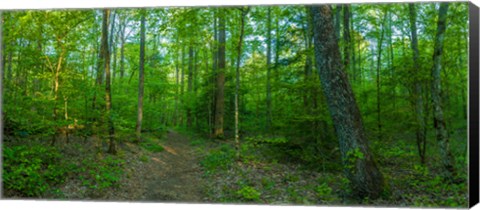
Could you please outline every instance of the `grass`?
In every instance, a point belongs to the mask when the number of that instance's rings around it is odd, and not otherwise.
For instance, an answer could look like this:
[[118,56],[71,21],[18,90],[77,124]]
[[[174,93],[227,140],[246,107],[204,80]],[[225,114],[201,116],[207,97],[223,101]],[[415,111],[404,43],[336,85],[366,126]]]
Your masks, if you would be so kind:
[[143,141],[140,143],[140,147],[141,147],[146,150],[154,153],[161,152],[165,149],[160,145],[159,146],[159,141],[157,138],[151,137],[145,137]]

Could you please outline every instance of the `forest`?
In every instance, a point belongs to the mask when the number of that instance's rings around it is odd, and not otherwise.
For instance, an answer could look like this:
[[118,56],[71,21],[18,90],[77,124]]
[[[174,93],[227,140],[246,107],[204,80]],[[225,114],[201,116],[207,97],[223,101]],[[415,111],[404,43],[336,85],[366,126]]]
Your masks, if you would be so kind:
[[428,207],[466,207],[468,200],[467,176],[468,6],[466,2],[418,3],[205,7],[124,8],[5,11],[1,13],[2,50],[0,55],[3,80],[2,193],[4,198],[23,199],[81,200],[308,205],[366,205]]

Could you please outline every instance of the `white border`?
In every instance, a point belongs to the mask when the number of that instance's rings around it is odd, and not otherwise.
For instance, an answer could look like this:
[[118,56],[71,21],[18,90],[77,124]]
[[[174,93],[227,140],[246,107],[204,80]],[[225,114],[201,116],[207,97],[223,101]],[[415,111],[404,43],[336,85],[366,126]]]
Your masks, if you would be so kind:
[[[406,2],[426,2],[417,0],[404,1],[394,0],[328,0],[324,1],[318,0],[243,0],[223,0],[219,1],[211,0],[177,0],[173,1],[159,0],[113,0],[115,1],[101,0],[0,0],[0,10],[37,9],[87,8],[118,7],[151,7],[174,6],[202,6],[221,5],[225,6],[232,5],[271,5],[294,4],[342,3],[373,3]],[[209,204],[178,204],[156,203],[140,203],[118,202],[96,202],[62,201],[7,200],[0,200],[0,209],[57,209],[82,210],[94,208],[123,210],[124,209],[140,209],[144,210],[155,209],[181,209],[212,210],[220,209],[237,210],[248,208],[252,210],[288,210],[293,209],[297,210],[304,209],[336,209],[341,210],[364,209],[376,209],[380,210],[389,209],[403,209],[401,208],[389,208],[347,207],[331,207],[317,206],[313,207],[297,206],[277,206],[255,205],[231,205]],[[480,6],[480,0],[471,0],[475,5]],[[480,204],[472,209],[480,210]],[[448,0],[435,0],[437,2]]]

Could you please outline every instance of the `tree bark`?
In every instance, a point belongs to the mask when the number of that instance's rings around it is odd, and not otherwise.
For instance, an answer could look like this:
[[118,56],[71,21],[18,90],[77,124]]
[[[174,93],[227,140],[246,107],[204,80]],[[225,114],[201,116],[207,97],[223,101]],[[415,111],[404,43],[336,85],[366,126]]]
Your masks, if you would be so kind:
[[334,19],[335,27],[335,31],[336,39],[339,40],[340,38],[341,24],[340,26],[341,20],[341,18],[342,6],[339,4],[335,6],[335,15]]
[[357,81],[358,73],[357,63],[356,56],[356,47],[355,43],[356,41],[355,34],[355,30],[353,22],[353,9],[354,8],[350,7],[349,14],[349,24],[351,25],[349,25],[351,33],[350,34],[350,49],[352,61],[351,67],[352,73],[353,76],[352,81],[355,82]]
[[426,138],[426,125],[424,119],[424,113],[423,96],[422,85],[425,81],[420,78],[422,74],[420,72],[419,57],[418,42],[416,22],[416,13],[415,4],[411,3],[409,5],[409,10],[411,34],[412,39],[411,43],[411,47],[413,52],[413,59],[414,81],[414,94],[415,108],[416,130],[417,148],[419,153],[420,159],[421,164],[425,164]]
[[382,48],[384,36],[384,32],[385,24],[388,12],[388,10],[385,10],[385,11],[381,26],[381,32],[378,43],[377,66],[376,64],[376,77],[377,105],[377,121],[378,135],[378,139],[381,140],[382,138],[382,132],[381,111],[381,87],[380,74],[381,66]]
[[384,184],[383,176],[377,167],[369,147],[360,112],[355,100],[353,92],[343,68],[340,51],[336,37],[331,12],[332,14],[331,6],[313,6],[311,10],[314,20],[314,44],[316,64],[323,89],[338,138],[344,166],[344,171],[346,176],[350,182],[353,194],[361,198],[368,197],[373,199],[378,198],[380,194],[383,190]]
[[122,15],[120,19],[122,23],[120,33],[121,39],[120,37],[121,42],[120,51],[120,78],[122,79],[124,78],[125,68],[125,57],[125,48],[126,34],[125,36],[126,30],[126,23],[124,15],[123,17]]
[[225,46],[226,42],[225,29],[225,13],[224,9],[220,9],[219,22],[219,33],[218,60],[218,64],[216,84],[216,95],[215,118],[215,125],[214,138],[223,138],[224,136],[223,123],[224,125],[224,94],[225,72],[226,63],[225,56]]
[[211,99],[209,121],[209,126],[210,124],[209,130],[212,135],[215,133],[215,126],[216,94],[216,82],[218,63],[218,40],[217,19],[217,10],[214,10],[213,18],[214,20],[213,26],[214,32],[214,39],[212,45],[213,50],[212,51],[212,74],[210,79],[211,81],[210,89],[211,91]]
[[57,38],[57,49],[60,48],[60,54],[58,57],[57,66],[54,68],[51,64],[51,68],[54,73],[54,79],[53,83],[54,97],[53,116],[53,120],[55,124],[54,129],[56,130],[55,131],[52,137],[51,143],[52,147],[55,144],[56,140],[56,133],[58,129],[57,123],[58,113],[58,107],[57,107],[59,99],[58,94],[60,81],[59,80],[64,58],[66,51],[65,47],[62,42],[61,38]]
[[136,133],[136,143],[140,142],[141,138],[142,123],[143,117],[143,110],[144,88],[144,79],[145,47],[145,11],[142,10],[141,18],[140,45],[140,50],[139,71],[139,79],[138,100],[137,112]]
[[446,30],[446,21],[449,4],[447,3],[440,3],[440,7],[438,15],[437,30],[435,38],[434,52],[433,57],[432,80],[432,95],[432,103],[434,110],[434,125],[436,132],[436,137],[439,144],[440,149],[441,163],[443,168],[443,172],[442,176],[447,180],[452,181],[456,174],[454,166],[454,158],[450,151],[449,138],[443,113],[441,97],[441,80],[440,76],[442,68],[441,64],[442,60],[443,50],[444,34]]
[[[191,95],[193,91],[193,66],[194,54],[194,50],[192,45],[189,46],[188,69],[188,76],[187,93],[189,97],[192,97],[194,95]],[[187,112],[186,120],[187,126],[187,128],[191,128],[192,126],[192,116],[191,103],[189,103],[186,108],[187,108],[186,112]]]
[[[109,21],[110,13],[110,9],[105,9],[103,15],[102,38],[102,45],[104,46],[103,57],[104,61],[105,77],[105,84],[106,82],[105,90],[106,114],[108,126],[108,130],[109,146],[108,153],[112,154],[116,154],[117,152],[115,140],[115,136],[114,123],[112,117],[112,113],[111,86],[110,58],[110,49],[108,41],[108,27],[110,20]],[[114,36],[111,33],[110,36]]]
[[238,161],[240,158],[240,150],[239,129],[239,101],[240,79],[240,65],[242,53],[242,47],[244,32],[245,18],[248,11],[248,8],[242,8],[241,11],[241,25],[239,41],[237,47],[237,55],[236,72],[236,76],[235,97],[235,139],[236,157]]
[[348,5],[344,5],[343,8],[343,31],[344,47],[343,45],[344,51],[344,67],[347,72],[350,73],[350,51],[351,47],[350,28],[350,6]]

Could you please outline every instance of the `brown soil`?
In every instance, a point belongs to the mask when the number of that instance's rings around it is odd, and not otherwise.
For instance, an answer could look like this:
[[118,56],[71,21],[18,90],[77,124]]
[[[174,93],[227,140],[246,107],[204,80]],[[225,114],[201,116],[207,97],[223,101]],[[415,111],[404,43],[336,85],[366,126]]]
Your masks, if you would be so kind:
[[189,143],[189,138],[174,131],[168,131],[166,141],[162,146],[166,149],[162,153],[157,153],[151,156],[151,161],[148,162],[146,166],[149,169],[147,174],[149,179],[145,180],[147,184],[147,191],[145,195],[145,200],[152,201],[169,201],[192,202],[201,202],[203,199],[202,185],[203,186],[201,177],[202,173],[198,164],[199,160],[199,155]]
[[125,161],[124,167],[125,172],[120,182],[119,186],[101,192],[90,189],[82,185],[78,179],[73,178],[68,180],[62,188],[64,194],[64,198],[68,199],[118,201],[168,202],[180,203],[178,202],[198,203],[202,202],[206,199],[203,192],[204,185],[199,164],[201,152],[198,148],[191,146],[189,137],[178,133],[170,129],[161,140],[156,139],[156,142],[164,148],[164,151],[154,153],[147,151],[135,144],[127,143],[120,145]]

